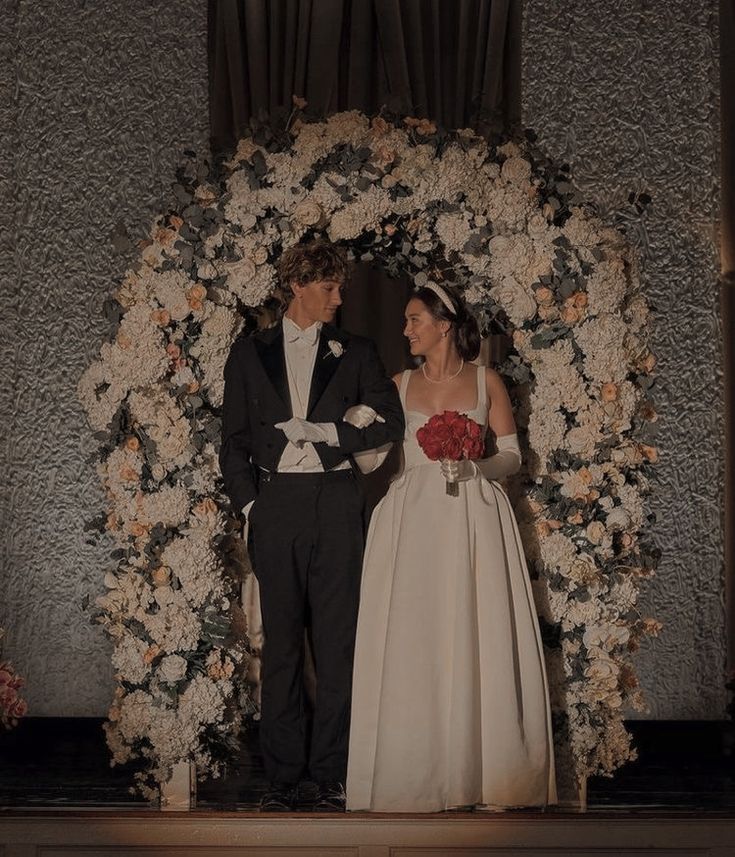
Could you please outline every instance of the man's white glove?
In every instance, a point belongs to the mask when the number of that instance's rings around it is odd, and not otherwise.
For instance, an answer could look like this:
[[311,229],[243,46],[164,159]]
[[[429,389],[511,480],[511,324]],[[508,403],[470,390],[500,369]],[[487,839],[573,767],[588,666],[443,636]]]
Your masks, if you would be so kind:
[[384,418],[377,413],[372,407],[363,404],[359,404],[351,407],[346,411],[343,417],[343,421],[346,422],[359,429],[363,429],[368,427],[376,421],[381,423],[385,422]]
[[478,472],[478,469],[472,460],[463,460],[457,461],[441,460],[441,471],[443,476],[447,482],[462,482],[474,479]]
[[287,421],[275,424],[275,428],[280,429],[284,432],[288,440],[297,447],[301,447],[305,443],[320,443],[318,442],[330,443],[331,439],[330,435],[327,429],[328,424],[323,424],[313,423],[297,417],[293,417]]

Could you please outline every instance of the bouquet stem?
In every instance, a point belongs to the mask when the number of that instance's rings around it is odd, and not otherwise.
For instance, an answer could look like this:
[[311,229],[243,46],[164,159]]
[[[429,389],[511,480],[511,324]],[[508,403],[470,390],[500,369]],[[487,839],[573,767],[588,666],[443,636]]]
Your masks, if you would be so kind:
[[459,486],[458,482],[446,480],[445,485],[446,495],[451,496],[457,497],[459,494]]

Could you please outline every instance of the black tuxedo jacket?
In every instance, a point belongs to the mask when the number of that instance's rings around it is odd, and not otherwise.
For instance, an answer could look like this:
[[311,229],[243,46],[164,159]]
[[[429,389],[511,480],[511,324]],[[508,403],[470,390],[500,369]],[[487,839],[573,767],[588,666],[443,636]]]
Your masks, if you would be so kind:
[[[287,379],[282,324],[247,337],[241,336],[232,346],[224,372],[225,382],[222,443],[220,453],[220,464],[226,491],[237,513],[257,496],[257,474],[259,467],[275,472],[287,442],[284,432],[274,427],[276,423],[288,420],[293,416]],[[339,441],[339,447],[331,447],[323,442],[314,445],[325,470],[329,470],[355,453],[401,439],[404,431],[404,417],[396,386],[387,376],[374,344],[368,339],[347,333],[325,323],[321,330],[312,378],[307,417],[311,422],[335,422]],[[342,421],[345,411],[354,404],[369,404],[386,422],[376,422],[362,430]],[[343,349],[340,356],[335,356],[329,342],[338,343],[336,350]]]

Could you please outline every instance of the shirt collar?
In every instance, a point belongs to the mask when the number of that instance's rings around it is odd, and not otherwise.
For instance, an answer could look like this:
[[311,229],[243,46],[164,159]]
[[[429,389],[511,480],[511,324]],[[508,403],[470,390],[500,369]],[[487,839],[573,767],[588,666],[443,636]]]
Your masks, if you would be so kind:
[[283,326],[284,336],[287,342],[291,343],[300,341],[311,346],[315,345],[318,339],[322,326],[322,322],[317,321],[307,328],[303,330],[289,318],[285,315],[283,318]]

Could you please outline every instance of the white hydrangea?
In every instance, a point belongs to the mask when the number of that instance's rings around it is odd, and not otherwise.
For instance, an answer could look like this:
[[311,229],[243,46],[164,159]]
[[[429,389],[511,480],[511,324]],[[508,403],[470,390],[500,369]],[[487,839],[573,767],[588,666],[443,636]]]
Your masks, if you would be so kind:
[[201,607],[205,601],[223,597],[222,567],[217,554],[213,551],[206,531],[192,530],[189,535],[177,537],[166,545],[161,555],[161,563],[172,571],[181,584],[181,592],[188,603],[195,608]]
[[188,664],[185,658],[177,654],[170,654],[162,658],[157,670],[157,675],[160,680],[166,683],[175,683],[183,679],[186,675]]
[[184,272],[174,269],[165,271],[157,272],[152,279],[152,288],[153,296],[160,306],[168,312],[173,321],[182,321],[192,312],[187,293],[195,284]]
[[607,313],[585,321],[575,331],[575,338],[584,353],[584,371],[588,378],[599,383],[620,382],[625,378],[628,368],[624,344],[627,327],[620,316]]
[[126,631],[119,639],[113,651],[112,658],[113,666],[119,674],[122,680],[132,684],[141,684],[150,673],[151,667],[144,659],[148,646],[146,642]]
[[193,453],[191,442],[191,428],[189,422],[180,409],[176,401],[165,388],[151,385],[147,390],[131,394],[129,398],[129,408],[133,420],[141,426],[156,445],[156,454],[160,462],[171,469],[183,466],[190,461]]
[[142,623],[153,641],[166,653],[195,651],[201,634],[201,620],[191,608],[183,592],[163,585],[155,590],[154,597],[158,605],[158,612],[147,612],[142,617]]

